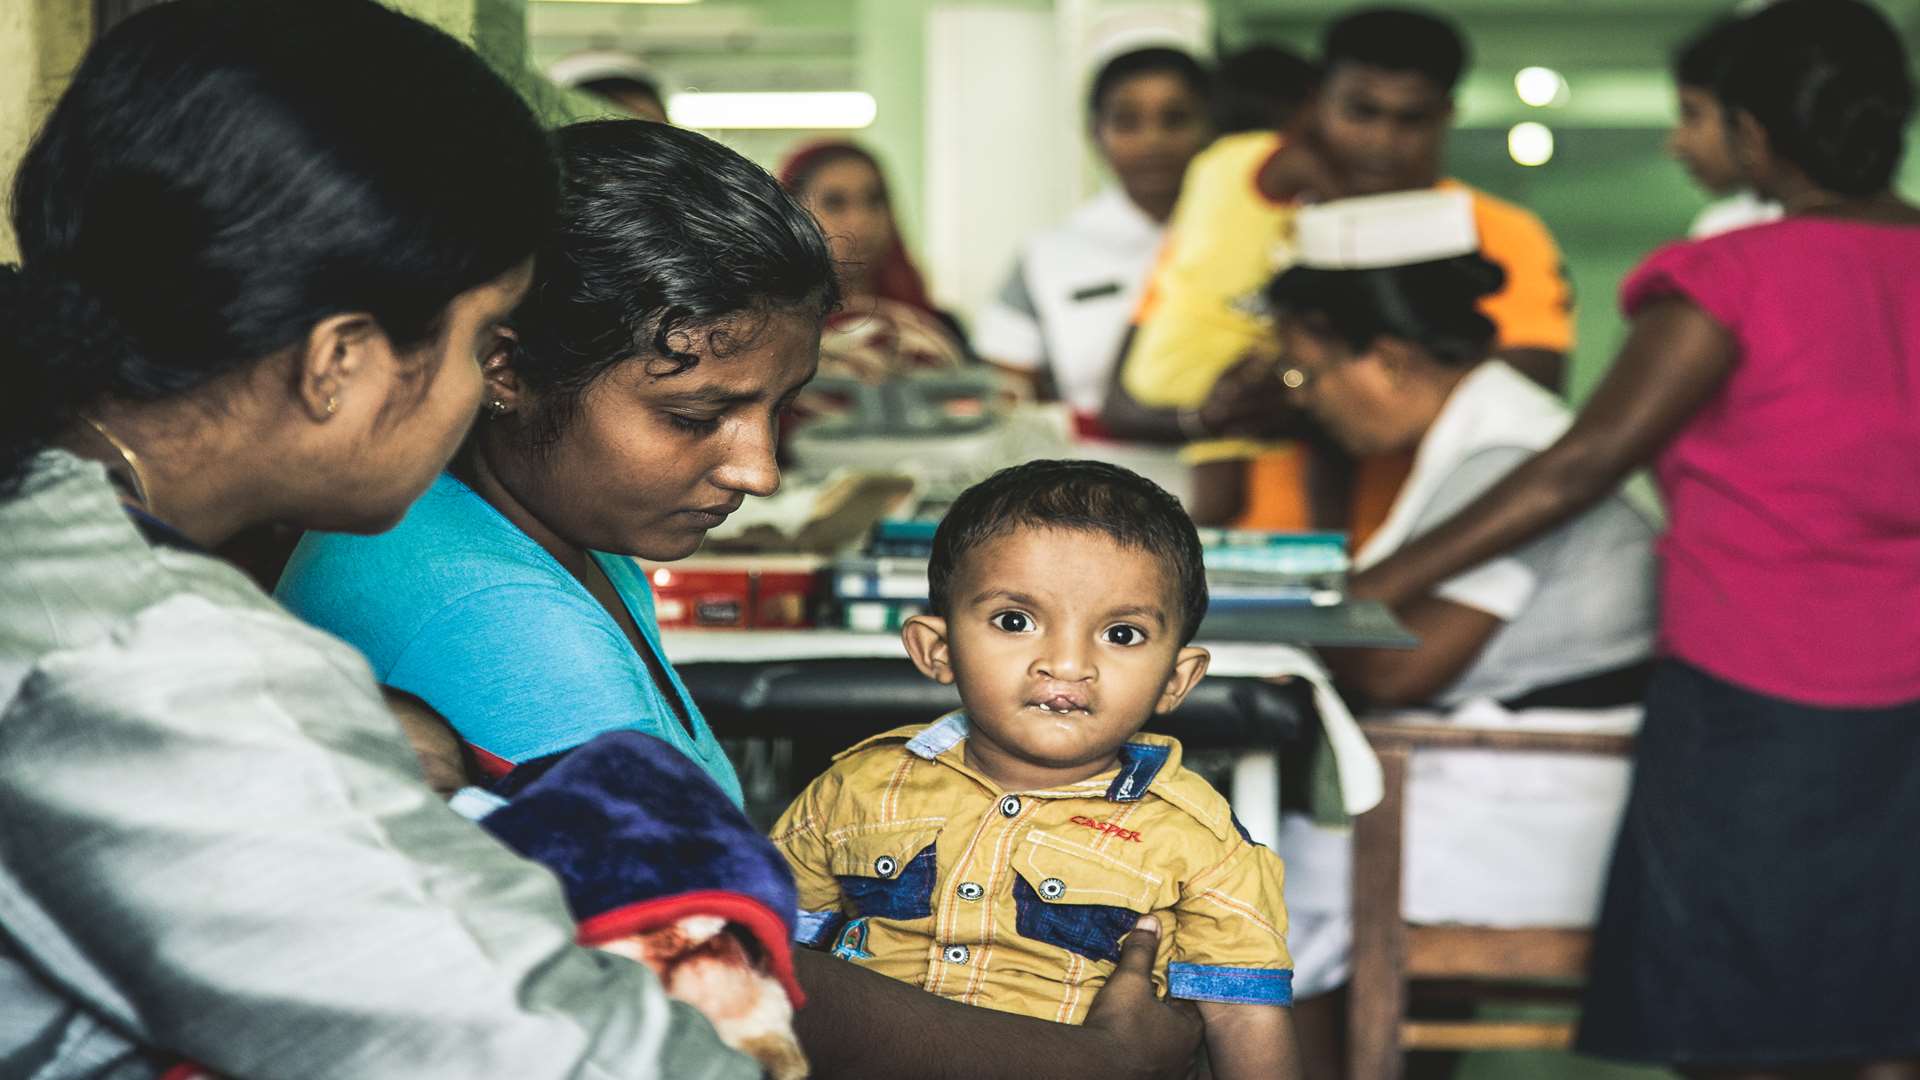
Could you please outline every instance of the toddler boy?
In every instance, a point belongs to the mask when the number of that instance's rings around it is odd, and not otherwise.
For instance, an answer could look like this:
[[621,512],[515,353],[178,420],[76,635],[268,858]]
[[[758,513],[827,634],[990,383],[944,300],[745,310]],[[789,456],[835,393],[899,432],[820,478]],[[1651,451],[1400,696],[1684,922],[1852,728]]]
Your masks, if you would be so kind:
[[1156,913],[1163,930],[1154,979],[1166,993],[1198,1003],[1216,1077],[1296,1077],[1281,861],[1244,837],[1222,796],[1182,765],[1176,740],[1140,732],[1149,717],[1173,710],[1206,672],[1208,653],[1189,644],[1208,605],[1200,543],[1180,504],[1156,485],[1124,469],[1093,462],[1041,461],[1003,471],[962,494],[937,530],[930,566],[931,615],[910,619],[902,634],[916,667],[941,683],[958,684],[963,708],[931,724],[900,728],[849,749],[788,808],[773,833],[800,886],[800,941],[949,998],[1062,1022],[1079,1022],[1118,958],[1120,941],[1143,914]]

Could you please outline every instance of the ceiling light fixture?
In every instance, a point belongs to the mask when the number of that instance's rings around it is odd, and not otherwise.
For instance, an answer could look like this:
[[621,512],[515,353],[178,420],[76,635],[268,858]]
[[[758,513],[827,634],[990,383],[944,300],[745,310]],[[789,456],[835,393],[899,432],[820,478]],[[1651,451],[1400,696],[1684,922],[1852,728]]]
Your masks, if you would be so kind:
[[672,123],[694,129],[719,130],[760,130],[783,129],[818,130],[852,130],[870,127],[877,114],[877,104],[870,94],[854,91],[822,92],[684,92],[671,95],[667,104]]
[[1561,74],[1553,69],[1539,66],[1529,66],[1518,71],[1514,78],[1515,92],[1522,102],[1532,107],[1544,107],[1564,105],[1570,96],[1567,82]]
[[1508,134],[1508,148],[1511,159],[1523,166],[1534,167],[1544,165],[1553,158],[1555,141],[1552,130],[1543,124],[1535,122],[1522,122],[1512,127]]

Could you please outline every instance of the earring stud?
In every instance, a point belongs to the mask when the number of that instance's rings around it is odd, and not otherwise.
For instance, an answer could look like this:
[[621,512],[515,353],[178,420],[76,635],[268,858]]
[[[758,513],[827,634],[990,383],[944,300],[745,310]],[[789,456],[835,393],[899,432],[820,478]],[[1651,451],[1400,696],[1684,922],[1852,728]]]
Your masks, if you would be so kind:
[[325,410],[328,415],[333,415],[337,413],[338,407],[338,400],[336,396],[329,396],[325,406]]
[[495,399],[489,402],[487,408],[490,414],[496,417],[503,416],[508,410],[507,404],[504,401]]

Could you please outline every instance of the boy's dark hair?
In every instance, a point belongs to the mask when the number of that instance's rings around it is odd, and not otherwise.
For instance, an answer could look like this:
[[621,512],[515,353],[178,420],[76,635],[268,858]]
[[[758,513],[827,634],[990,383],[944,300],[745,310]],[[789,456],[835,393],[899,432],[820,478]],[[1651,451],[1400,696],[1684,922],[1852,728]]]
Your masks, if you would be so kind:
[[1099,70],[1092,81],[1088,100],[1089,116],[1096,123],[1112,92],[1127,80],[1149,74],[1170,74],[1181,80],[1202,101],[1208,100],[1211,89],[1211,79],[1205,67],[1191,55],[1176,48],[1157,46],[1132,50],[1112,57]]
[[1478,309],[1481,299],[1498,291],[1506,278],[1503,269],[1477,253],[1403,266],[1356,270],[1331,270],[1297,266],[1280,274],[1267,288],[1267,299],[1276,312],[1321,322],[1326,330],[1356,353],[1364,352],[1380,336],[1391,335],[1424,347],[1439,363],[1458,368],[1483,361],[1497,333],[1493,322]]
[[1212,109],[1215,133],[1222,135],[1248,131],[1274,131],[1286,126],[1297,110],[1317,92],[1320,74],[1317,65],[1290,49],[1276,44],[1254,44],[1222,58],[1216,68]]
[[1355,11],[1338,19],[1327,28],[1322,39],[1321,62],[1323,70],[1330,73],[1340,64],[1351,63],[1397,72],[1415,72],[1428,78],[1445,95],[1451,95],[1468,62],[1469,52],[1464,38],[1451,21],[1436,13],[1408,8],[1378,7]]
[[1717,87],[1732,59],[1741,18],[1726,16],[1714,20],[1685,40],[1673,54],[1672,73],[1675,83],[1682,87],[1712,91]]
[[1716,88],[1726,110],[1749,112],[1765,130],[1775,153],[1799,167],[1819,188],[1858,198],[1887,189],[1905,151],[1906,129],[1914,108],[1913,84],[1903,40],[1883,13],[1861,0],[1781,0],[1740,22],[1732,55]]
[[1161,560],[1179,597],[1181,645],[1190,643],[1209,606],[1201,544],[1193,523],[1179,501],[1152,481],[1117,465],[1083,460],[1039,460],[1002,470],[970,488],[957,499],[936,531],[929,567],[930,608],[943,617],[949,613],[951,583],[961,558],[985,542],[1026,527],[1088,532],[1106,536],[1122,546],[1145,551]]
[[0,402],[0,494],[16,484],[32,456],[79,412],[103,397],[146,402],[188,393],[302,342],[315,324],[337,313],[367,311],[397,348],[410,351],[435,335],[452,300],[526,261],[550,225],[558,180],[546,136],[526,104],[477,55],[444,33],[369,0],[174,0],[127,17],[93,45],[18,168],[11,209],[22,265],[0,268],[0,363],[10,378]]
[[[708,333],[731,318],[794,312],[820,320],[840,301],[832,255],[814,219],[765,170],[704,135],[667,125],[628,119],[576,123],[560,130],[555,138],[564,174],[559,221],[538,252],[534,284],[510,321],[519,338],[512,362],[518,375],[543,396],[535,442],[550,442],[574,417],[581,394],[604,373],[632,357],[656,361],[658,374],[671,376],[693,368],[700,354],[687,351],[685,335]],[[720,358],[751,345],[751,324],[730,335],[709,334],[706,352]]]

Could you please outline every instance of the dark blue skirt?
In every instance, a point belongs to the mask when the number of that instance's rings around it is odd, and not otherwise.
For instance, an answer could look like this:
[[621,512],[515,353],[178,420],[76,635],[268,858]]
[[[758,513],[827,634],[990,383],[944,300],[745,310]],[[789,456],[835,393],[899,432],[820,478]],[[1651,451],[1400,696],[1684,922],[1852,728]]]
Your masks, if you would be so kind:
[[1633,783],[1606,890],[1577,1047],[1583,1053],[1624,1060],[1682,1065],[1753,1066],[1920,1057],[1920,703],[1876,709],[1822,709],[1756,694],[1673,659],[1660,662],[1651,681]]

